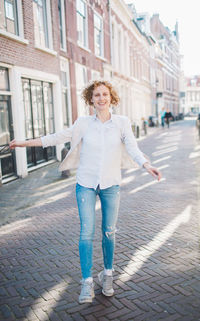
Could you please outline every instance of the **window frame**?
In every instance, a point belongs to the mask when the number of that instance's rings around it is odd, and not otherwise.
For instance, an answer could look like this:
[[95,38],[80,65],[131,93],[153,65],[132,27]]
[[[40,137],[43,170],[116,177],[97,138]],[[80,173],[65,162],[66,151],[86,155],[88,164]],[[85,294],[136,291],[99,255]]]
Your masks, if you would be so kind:
[[[71,96],[71,90],[70,86],[71,82],[70,81],[69,64],[69,60],[65,58],[61,57],[60,58],[60,71],[64,73],[66,73],[67,85],[66,87],[62,82],[62,77],[61,80],[61,90],[62,90],[61,94],[67,94],[67,112],[68,124],[64,122],[63,121],[64,127],[68,127],[72,125],[72,113]],[[63,105],[63,100],[62,103],[62,112],[64,112],[63,110],[64,106]]]
[[[85,0],[76,0],[76,18],[77,24],[76,22],[77,32],[77,42],[80,47],[88,49],[88,19],[87,4]],[[83,34],[85,35],[83,42],[83,43],[79,40],[78,33],[79,32],[78,27],[78,20],[77,18],[78,14],[83,17],[84,17],[85,21],[84,22],[84,30]],[[84,4],[85,8],[85,16],[82,15],[81,12],[78,11],[78,3],[81,2]]]
[[[89,115],[89,111],[86,106],[85,108],[83,105],[83,101],[81,95],[82,91],[84,87],[88,82],[88,75],[87,68],[86,66],[79,63],[75,63],[75,67],[76,83],[76,87],[77,105],[77,113],[78,117],[82,116]],[[77,79],[81,80],[80,79],[80,72],[82,73],[81,77],[83,81],[81,84],[78,83]],[[78,85],[82,85],[80,86]]]
[[60,47],[63,51],[67,51],[66,38],[66,29],[65,12],[65,1],[63,0],[58,0],[58,6],[59,20],[60,38]]
[[[0,27],[0,35],[4,36],[11,39],[15,40],[22,43],[26,44],[30,43],[25,39],[24,38],[24,32],[23,17],[22,4],[22,0],[14,0],[15,2],[16,12],[16,16],[18,28],[18,33],[16,34],[10,32],[5,28]],[[5,16],[5,7],[4,9],[4,18]],[[4,4],[5,4],[5,0],[4,0]]]
[[[41,0],[43,3],[44,4],[45,2],[44,9],[47,12],[43,12],[44,26],[45,39],[47,37],[47,41],[45,40],[45,43],[44,45],[39,42],[38,41],[35,34],[35,30],[34,29],[35,44],[35,48],[47,51],[52,51],[52,54],[56,54],[53,51],[53,47],[52,28],[52,24],[51,17],[52,19],[51,10],[51,4],[50,0]],[[35,2],[38,6],[38,0],[33,0],[33,2]],[[38,19],[37,22],[39,25]],[[33,16],[34,18],[34,14],[33,12]],[[34,23],[35,25],[35,20]],[[44,19],[45,18],[47,19]]]
[[[102,16],[99,13],[94,10],[93,18],[94,36],[94,52],[97,57],[105,58],[104,57],[104,27],[103,20]],[[101,37],[100,40],[100,55],[96,53],[96,44],[95,33],[95,29],[100,30]],[[100,19],[101,23],[101,30],[95,27],[95,15]]]

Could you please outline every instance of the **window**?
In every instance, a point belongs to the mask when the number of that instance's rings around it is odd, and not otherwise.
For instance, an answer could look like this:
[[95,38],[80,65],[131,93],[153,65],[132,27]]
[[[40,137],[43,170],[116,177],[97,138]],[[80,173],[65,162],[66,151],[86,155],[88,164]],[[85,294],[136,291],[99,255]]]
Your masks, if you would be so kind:
[[77,0],[77,29],[78,37],[77,35],[78,42],[81,46],[86,47],[87,47],[87,22],[86,3],[82,0]]
[[0,90],[5,91],[9,90],[9,86],[8,73],[8,69],[3,67],[0,67]]
[[58,0],[58,4],[59,20],[60,37],[60,41],[61,47],[63,50],[66,50],[66,40],[65,23],[65,1],[63,0]]
[[[25,128],[26,138],[29,139],[36,138],[45,135],[50,134],[54,132],[54,122],[53,99],[52,84],[47,82],[37,81],[39,80],[22,79],[23,97],[24,106],[25,114]],[[36,165],[42,162],[47,161],[55,157],[55,147],[48,147],[46,150],[40,147],[27,147],[27,155],[28,167]]]
[[102,18],[98,15],[95,12],[94,14],[94,38],[95,50],[95,54],[98,56],[103,57],[103,25]]
[[116,63],[115,58],[116,58],[115,55],[115,27],[113,22],[112,24],[112,30],[111,28],[112,32],[112,64],[115,68]]
[[124,72],[127,76],[129,71],[128,64],[129,57],[128,54],[128,45],[127,38],[128,37],[124,36],[124,43],[123,48],[124,48],[123,52],[124,60],[123,58],[124,64]]
[[77,112],[79,117],[84,115],[88,114],[88,112],[81,97],[82,91],[85,86],[87,83],[87,71],[86,67],[77,63],[76,64],[76,80],[77,98]]
[[47,15],[47,11],[46,0],[33,0],[33,9],[34,27],[35,41],[36,45],[43,47],[49,48],[49,39],[48,28]]
[[91,75],[91,80],[100,80],[100,72],[95,70],[92,70]]
[[0,29],[2,29],[10,33],[17,35],[19,35],[18,18],[18,13],[17,0],[1,0],[0,3]]
[[67,60],[63,58],[60,61],[61,76],[62,92],[62,106],[63,118],[63,122],[65,127],[69,127],[71,124],[72,123],[71,118],[72,118],[71,115],[72,114],[71,109],[71,105],[70,88],[69,69],[68,60]]
[[121,66],[122,60],[121,62],[122,57],[121,55],[122,43],[121,34],[121,30],[118,30],[118,70],[121,70],[122,64]]

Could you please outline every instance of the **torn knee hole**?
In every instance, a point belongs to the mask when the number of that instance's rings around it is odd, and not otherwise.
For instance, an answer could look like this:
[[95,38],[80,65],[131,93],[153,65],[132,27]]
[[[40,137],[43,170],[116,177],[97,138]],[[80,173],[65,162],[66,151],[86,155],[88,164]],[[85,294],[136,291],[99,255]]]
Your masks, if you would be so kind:
[[105,232],[105,236],[108,238],[113,235],[115,234],[116,230],[111,230],[113,231],[107,231]]

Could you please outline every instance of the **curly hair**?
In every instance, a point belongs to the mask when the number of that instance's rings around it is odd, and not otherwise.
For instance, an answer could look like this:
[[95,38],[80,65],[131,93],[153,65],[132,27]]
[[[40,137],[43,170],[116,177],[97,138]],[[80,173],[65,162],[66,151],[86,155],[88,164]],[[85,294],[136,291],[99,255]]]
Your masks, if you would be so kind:
[[90,105],[91,106],[93,105],[92,98],[94,89],[102,85],[106,86],[109,90],[111,98],[111,105],[116,106],[117,106],[120,100],[120,99],[116,91],[113,87],[112,84],[107,81],[101,80],[96,80],[91,83],[85,88],[84,89],[82,93],[82,97],[84,100],[86,105]]

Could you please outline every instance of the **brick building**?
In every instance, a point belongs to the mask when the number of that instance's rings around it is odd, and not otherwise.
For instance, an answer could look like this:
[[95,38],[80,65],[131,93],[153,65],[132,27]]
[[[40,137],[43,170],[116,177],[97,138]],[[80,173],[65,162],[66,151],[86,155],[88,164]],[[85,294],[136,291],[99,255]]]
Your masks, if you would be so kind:
[[[18,0],[12,1],[6,0],[0,2],[0,118],[0,148],[7,145],[12,138],[19,140],[34,138],[60,130],[65,126],[69,126],[79,116],[89,112],[83,105],[80,98],[80,93],[83,86],[91,79],[104,76],[110,71],[106,69],[106,65],[110,63],[109,8],[107,1],[63,0],[54,1],[46,0]],[[62,146],[58,146],[45,149],[39,148],[16,149],[15,151],[5,153],[1,155],[0,173],[4,182],[15,176],[24,177],[31,170],[60,158]]]
[[[162,24],[157,16],[152,18],[151,23],[152,29],[150,33],[150,16],[148,20],[148,28],[144,29],[133,6],[127,6],[123,0],[23,0],[5,0],[0,2],[0,149],[8,145],[9,141],[14,138],[21,140],[34,138],[61,130],[66,126],[70,126],[78,116],[84,115],[93,112],[84,106],[81,96],[82,89],[90,80],[101,78],[111,80],[118,90],[121,99],[119,107],[113,111],[129,116],[133,124],[142,127],[143,120],[160,108],[157,95],[160,91],[160,102],[176,113],[178,109],[178,34],[170,33]],[[45,149],[37,147],[18,149],[14,151],[5,150],[0,156],[0,179],[6,182],[15,177],[24,177],[32,170],[61,158],[61,152],[63,145]]]
[[154,14],[151,18],[150,27],[151,25],[151,32],[155,38],[158,45],[156,51],[156,71],[157,93],[157,110],[158,114],[162,107],[169,108],[173,115],[177,116],[179,112],[179,89],[180,67],[179,37],[178,28],[178,24],[176,24],[174,32],[172,32],[166,27],[163,24],[160,20],[158,14]]
[[184,101],[183,103],[185,108],[184,111],[186,114],[197,115],[199,112],[200,114],[200,76],[198,75],[196,75],[192,77],[186,77],[185,80],[185,87],[184,85],[185,92],[185,96],[183,97]]
[[129,116],[133,124],[142,127],[142,119],[148,117],[151,113],[151,93],[149,67],[150,61],[149,59],[150,45],[147,38],[137,25],[135,18],[135,14],[131,7],[129,7],[122,1],[113,0],[111,3],[111,15],[112,63],[112,78],[117,87],[121,97],[120,105],[117,111],[119,113]]

